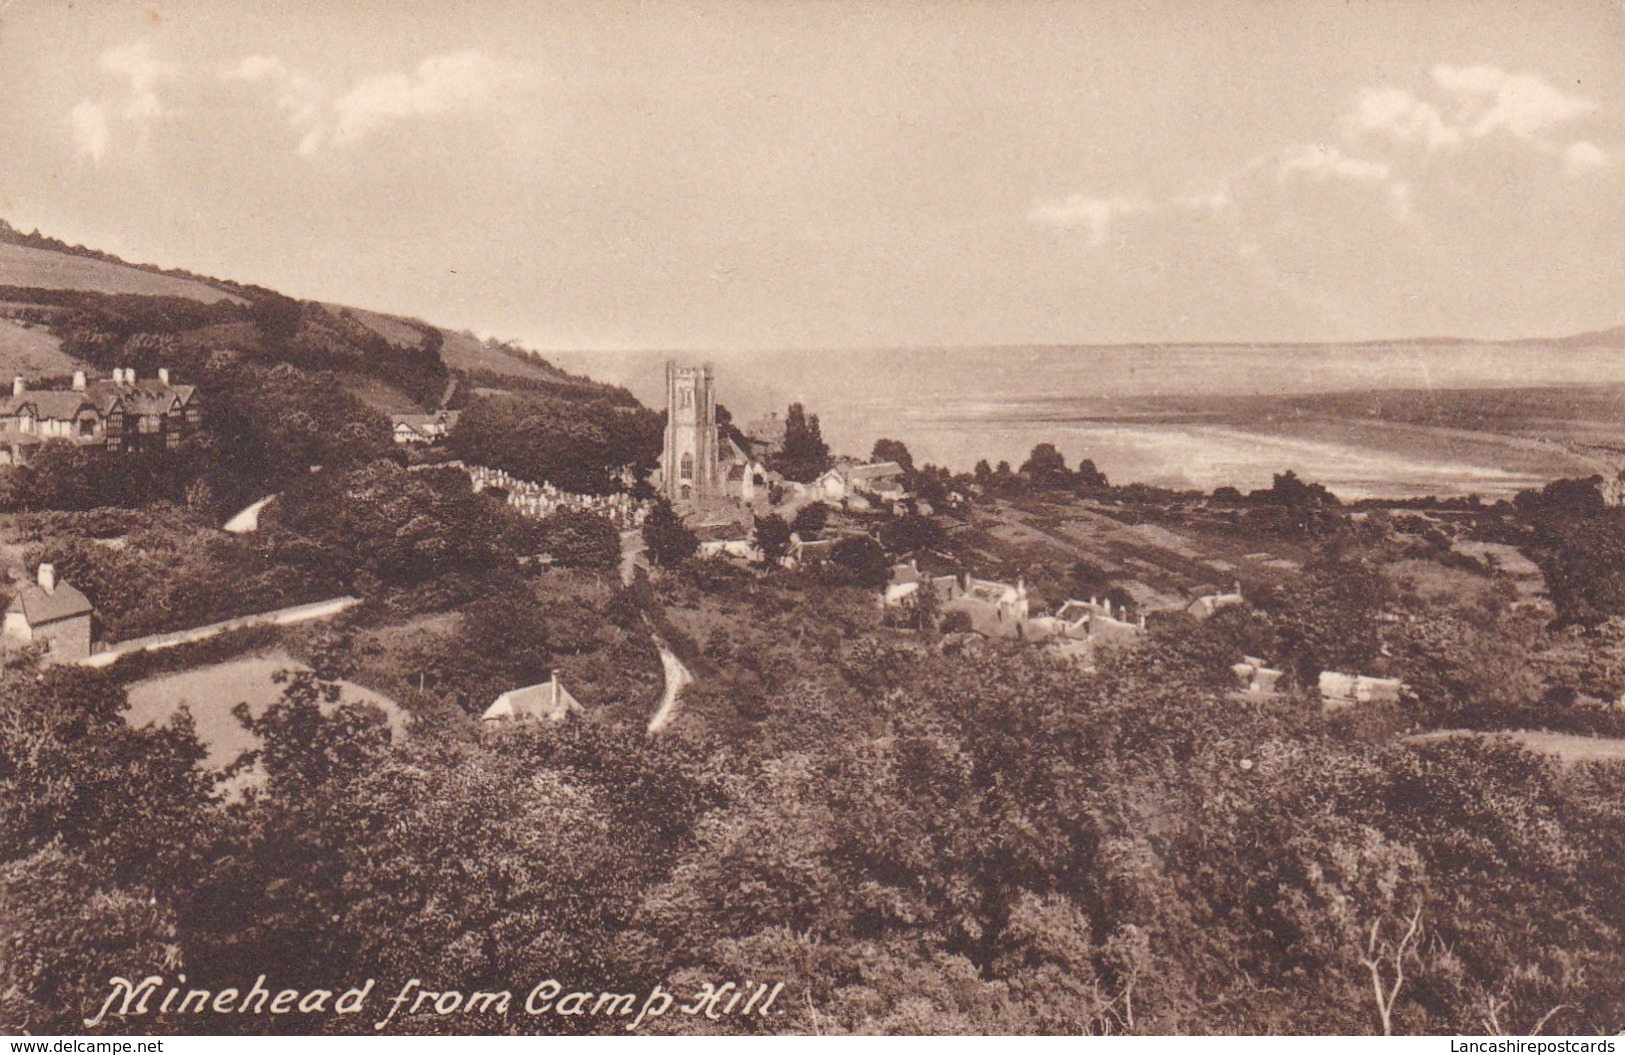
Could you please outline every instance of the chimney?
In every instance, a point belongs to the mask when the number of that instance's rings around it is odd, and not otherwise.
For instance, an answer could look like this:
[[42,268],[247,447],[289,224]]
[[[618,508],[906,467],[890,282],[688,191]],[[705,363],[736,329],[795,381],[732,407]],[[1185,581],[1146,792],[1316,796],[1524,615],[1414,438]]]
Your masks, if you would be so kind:
[[19,375],[14,377],[13,384],[13,393],[14,397],[20,397],[26,392],[26,383],[25,378]]
[[84,370],[76,370],[73,375],[73,381],[72,386],[74,391],[85,391],[87,383],[86,376]]
[[158,377],[160,384],[167,387],[170,383],[169,371],[167,367],[160,367],[157,372]]
[[37,572],[38,584],[43,591],[48,594],[53,594],[56,583],[53,564],[43,562],[39,564]]

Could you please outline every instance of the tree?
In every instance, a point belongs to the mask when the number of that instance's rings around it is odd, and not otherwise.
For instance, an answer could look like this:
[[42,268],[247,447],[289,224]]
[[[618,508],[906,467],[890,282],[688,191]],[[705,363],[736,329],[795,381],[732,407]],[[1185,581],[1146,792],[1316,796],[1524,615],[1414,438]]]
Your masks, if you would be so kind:
[[620,534],[614,525],[605,517],[587,510],[565,509],[554,513],[541,520],[538,525],[542,547],[559,566],[606,570],[616,568],[621,560]]
[[870,457],[870,462],[895,462],[904,470],[905,474],[913,474],[915,468],[910,451],[902,441],[881,438],[874,444]]
[[644,522],[642,529],[644,541],[651,559],[655,564],[664,567],[675,566],[692,557],[698,548],[698,537],[689,530],[666,499],[660,498],[656,502]]
[[447,442],[456,454],[466,461],[506,470],[518,478],[534,482],[550,482],[566,491],[600,495],[624,489],[623,470],[646,476],[653,468],[661,448],[661,424],[659,416],[642,408],[632,411],[606,399],[585,400],[533,393],[522,393],[492,398],[477,398],[463,411]]
[[763,563],[776,567],[788,552],[791,544],[791,527],[779,514],[772,514],[766,517],[754,518],[754,538],[756,547],[762,554]]
[[880,529],[881,541],[889,553],[896,558],[939,546],[945,536],[942,528],[933,518],[914,513],[908,513],[900,517],[895,517],[883,524]]
[[831,548],[830,565],[840,570],[849,581],[856,585],[872,589],[882,589],[890,579],[890,564],[883,548],[877,541],[866,535],[842,538]]
[[812,502],[802,507],[797,511],[791,524],[792,530],[806,539],[822,531],[827,526],[830,513],[828,506],[821,502]]
[[788,407],[784,443],[781,451],[770,460],[770,466],[790,480],[806,483],[814,480],[828,468],[830,463],[829,450],[821,435],[821,431],[817,415],[807,415],[802,404],[794,403]]
[[1074,480],[1066,465],[1064,457],[1052,443],[1042,443],[1035,446],[1019,471],[1035,488],[1052,489],[1070,486]]
[[1286,653],[1286,662],[1300,685],[1313,686],[1323,670],[1339,670],[1352,673],[1377,673],[1369,668],[1380,654],[1380,615],[1391,588],[1380,570],[1367,561],[1333,559],[1306,563],[1302,577],[1289,589],[1261,598],[1260,603],[1272,617]]
[[1092,490],[1104,489],[1109,487],[1109,483],[1105,474],[1098,469],[1092,459],[1084,458],[1080,463],[1076,476],[1076,482],[1082,488]]

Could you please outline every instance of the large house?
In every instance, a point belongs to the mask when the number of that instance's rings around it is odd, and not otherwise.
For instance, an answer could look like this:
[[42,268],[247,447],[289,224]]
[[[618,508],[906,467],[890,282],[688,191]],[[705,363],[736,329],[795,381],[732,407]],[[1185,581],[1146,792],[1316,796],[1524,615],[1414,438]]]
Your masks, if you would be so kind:
[[194,386],[172,383],[168,369],[160,367],[155,378],[139,379],[134,368],[115,368],[110,378],[88,379],[84,371],[76,371],[68,388],[31,389],[23,376],[14,378],[11,395],[0,403],[0,464],[25,464],[39,445],[51,440],[64,440],[78,445],[102,447],[111,451],[163,450],[176,448],[201,425],[202,404]]
[[6,610],[4,618],[4,636],[21,644],[38,644],[43,646],[47,658],[59,661],[80,659],[90,655],[93,607],[84,594],[66,582],[57,582],[52,564],[42,562],[37,568],[37,581],[24,584]]

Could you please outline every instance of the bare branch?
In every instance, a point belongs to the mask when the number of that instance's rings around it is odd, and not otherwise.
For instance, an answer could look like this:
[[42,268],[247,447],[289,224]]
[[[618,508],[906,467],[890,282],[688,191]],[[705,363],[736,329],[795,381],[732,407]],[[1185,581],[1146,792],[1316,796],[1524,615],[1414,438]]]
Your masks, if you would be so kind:
[[1531,1036],[1539,1035],[1541,1031],[1551,1018],[1556,1015],[1559,1011],[1567,1009],[1572,1009],[1574,1005],[1560,1004],[1555,1006],[1544,1015],[1531,1029],[1529,1034]]

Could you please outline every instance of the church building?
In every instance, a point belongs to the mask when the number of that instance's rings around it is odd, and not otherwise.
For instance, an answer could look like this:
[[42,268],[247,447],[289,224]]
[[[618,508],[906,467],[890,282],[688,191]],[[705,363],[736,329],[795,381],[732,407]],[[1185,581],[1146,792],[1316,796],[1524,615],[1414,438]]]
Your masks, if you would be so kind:
[[674,502],[723,496],[726,482],[719,466],[719,442],[712,369],[709,364],[700,367],[680,366],[673,360],[666,363],[667,417],[660,473],[660,491]]

